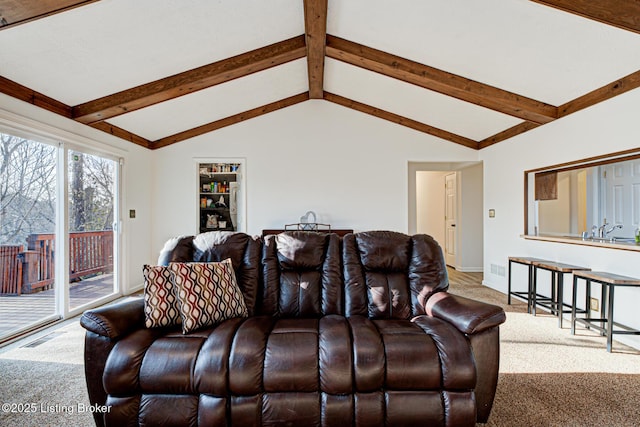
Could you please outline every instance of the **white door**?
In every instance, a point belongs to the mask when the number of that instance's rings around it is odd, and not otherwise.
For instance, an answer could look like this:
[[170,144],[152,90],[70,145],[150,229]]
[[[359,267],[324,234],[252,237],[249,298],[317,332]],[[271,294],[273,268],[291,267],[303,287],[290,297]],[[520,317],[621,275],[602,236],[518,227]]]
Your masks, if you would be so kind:
[[457,218],[456,214],[457,210],[457,187],[456,172],[445,175],[445,245],[444,252],[446,264],[455,267],[456,261],[456,245],[457,237],[456,224]]
[[607,229],[614,225],[622,226],[622,229],[616,230],[609,236],[629,237],[633,237],[635,229],[640,225],[640,160],[631,160],[624,162],[616,163],[603,167],[602,177],[606,194],[604,199],[605,201],[602,211],[603,222],[605,219],[609,225]]

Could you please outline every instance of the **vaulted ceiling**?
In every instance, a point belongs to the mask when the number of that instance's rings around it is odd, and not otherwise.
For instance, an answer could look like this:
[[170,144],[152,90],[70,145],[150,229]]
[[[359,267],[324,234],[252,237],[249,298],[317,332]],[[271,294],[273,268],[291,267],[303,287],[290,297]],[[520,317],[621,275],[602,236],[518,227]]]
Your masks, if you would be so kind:
[[408,0],[397,3],[383,0],[99,0],[0,0],[0,92],[151,149],[159,148],[311,99],[322,99],[478,150],[541,126],[640,86],[640,2],[629,0],[550,0],[546,1],[512,0]]

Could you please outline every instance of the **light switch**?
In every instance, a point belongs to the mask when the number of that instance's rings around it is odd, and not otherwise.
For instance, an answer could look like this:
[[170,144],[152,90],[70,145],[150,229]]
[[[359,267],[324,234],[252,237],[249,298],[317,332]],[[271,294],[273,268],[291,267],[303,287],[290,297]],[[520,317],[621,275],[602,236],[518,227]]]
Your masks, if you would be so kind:
[[494,218],[495,216],[495,209],[489,209],[489,218]]
[[130,209],[132,210],[129,210],[129,218],[134,219],[136,216],[136,211],[134,209]]

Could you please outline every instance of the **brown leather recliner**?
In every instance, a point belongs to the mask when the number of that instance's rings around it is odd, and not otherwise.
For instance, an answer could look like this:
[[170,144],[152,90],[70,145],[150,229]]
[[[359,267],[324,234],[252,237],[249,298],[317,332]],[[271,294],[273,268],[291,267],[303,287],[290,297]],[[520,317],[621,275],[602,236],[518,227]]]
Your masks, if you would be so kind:
[[470,426],[488,419],[497,384],[499,357],[499,325],[506,319],[502,308],[449,294],[447,273],[440,247],[431,237],[423,235],[410,236],[393,232],[374,231],[348,235],[341,239],[336,235],[310,232],[290,232],[265,237],[264,242],[241,233],[208,233],[180,240],[167,259],[171,261],[219,261],[230,256],[249,311],[249,318],[237,318],[185,335],[175,329],[145,329],[143,303],[140,298],[85,312],[80,322],[87,330],[85,346],[85,368],[91,403],[107,406],[107,413],[95,415],[97,425],[332,426],[401,426],[419,425]]

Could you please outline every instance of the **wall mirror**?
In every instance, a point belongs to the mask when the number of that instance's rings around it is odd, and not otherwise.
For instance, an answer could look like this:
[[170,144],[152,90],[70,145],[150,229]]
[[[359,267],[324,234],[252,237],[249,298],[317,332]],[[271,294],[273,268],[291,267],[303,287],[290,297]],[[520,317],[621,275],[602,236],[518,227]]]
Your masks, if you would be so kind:
[[593,242],[602,242],[618,244],[635,244],[635,234],[640,225],[640,149],[636,149],[533,170],[525,171],[525,236],[534,236],[567,238]]

